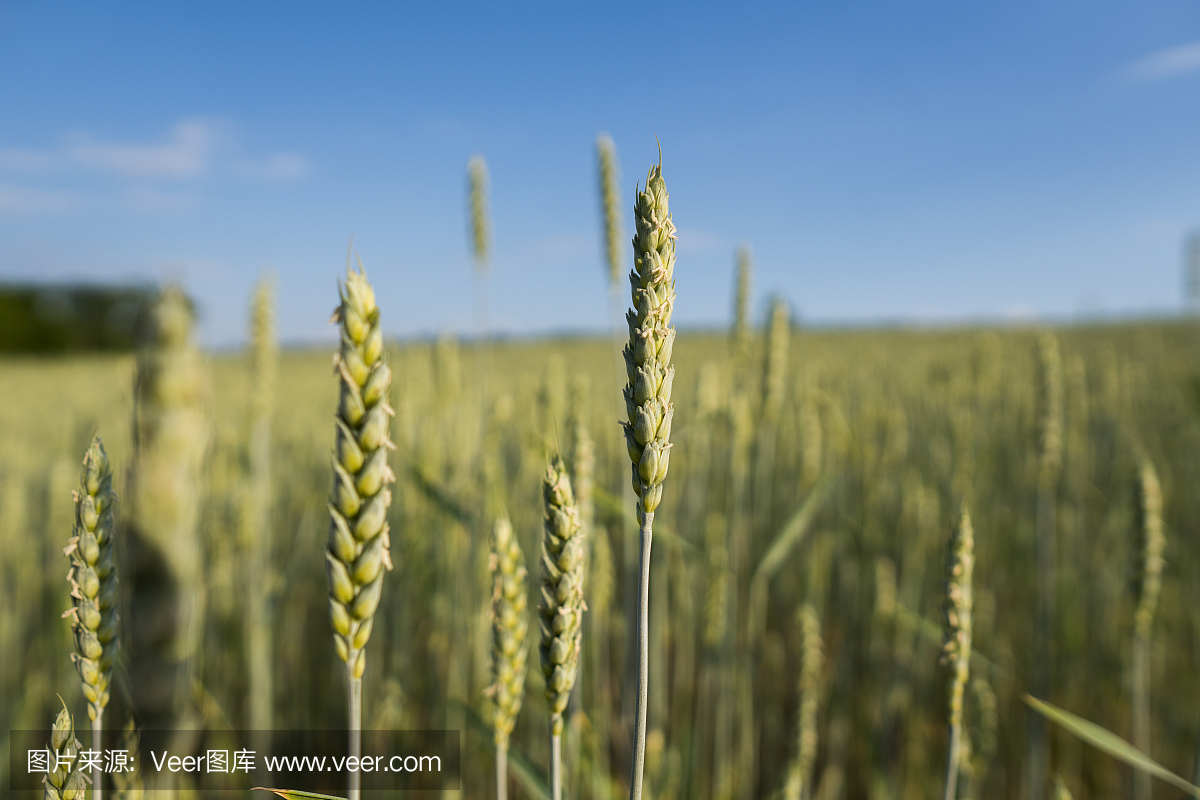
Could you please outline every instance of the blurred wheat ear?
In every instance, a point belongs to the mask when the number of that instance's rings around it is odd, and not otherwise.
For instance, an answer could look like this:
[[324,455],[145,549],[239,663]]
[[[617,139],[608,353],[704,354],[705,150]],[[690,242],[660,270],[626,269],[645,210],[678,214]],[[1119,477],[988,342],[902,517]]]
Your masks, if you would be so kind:
[[[194,313],[181,288],[171,285],[163,291],[148,320],[138,358],[134,399],[134,459],[129,478],[129,519],[123,577],[128,586],[128,669],[134,709],[145,727],[179,731],[196,730],[196,714],[191,698],[205,616],[205,586],[202,548],[197,532],[204,459],[208,451],[210,428],[207,412],[208,382],[206,367],[192,337]],[[177,750],[191,745],[181,740],[172,744]],[[157,788],[173,780],[164,774]]]
[[[1138,533],[1141,539],[1141,572],[1137,606],[1135,610],[1131,673],[1133,725],[1133,744],[1145,754],[1150,756],[1150,660],[1153,620],[1161,588],[1161,578],[1165,541],[1162,518],[1162,493],[1155,468],[1148,457],[1142,456],[1138,469],[1136,498]],[[1135,777],[1135,800],[1150,800],[1152,790],[1151,775],[1140,771]]]
[[496,788],[498,800],[507,800],[507,755],[509,739],[523,702],[526,672],[528,618],[527,607],[527,575],[524,556],[508,519],[501,517],[496,520],[492,538],[492,551],[489,562],[493,578],[492,611],[493,646],[493,681],[489,691],[494,707],[493,726],[496,755]]
[[969,675],[972,635],[974,540],[971,520],[964,502],[952,539],[948,561],[948,576],[945,608],[946,618],[946,640],[943,650],[943,662],[951,671],[949,706],[950,742],[944,800],[956,800],[962,738],[964,694]]
[[800,705],[798,719],[795,754],[789,766],[784,791],[784,800],[807,800],[810,796],[813,769],[816,761],[818,741],[817,717],[819,709],[819,688],[823,659],[820,619],[814,606],[807,603],[802,606],[797,614],[801,630],[801,646]]

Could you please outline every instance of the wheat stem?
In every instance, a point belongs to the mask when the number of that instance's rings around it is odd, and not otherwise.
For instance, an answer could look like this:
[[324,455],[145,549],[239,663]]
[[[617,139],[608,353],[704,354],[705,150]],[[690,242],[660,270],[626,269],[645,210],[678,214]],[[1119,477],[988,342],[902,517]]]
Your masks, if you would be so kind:
[[635,712],[635,730],[630,800],[640,800],[642,787],[646,741],[646,733],[649,673],[648,653],[649,645],[649,591],[653,512],[644,513],[640,530],[641,544],[637,602],[637,689]]
[[[361,755],[362,699],[362,677],[355,677],[353,664],[347,664],[348,692],[348,758],[357,760]],[[348,788],[348,800],[360,800],[361,795],[360,791],[361,775],[357,769],[350,769],[349,773]]]

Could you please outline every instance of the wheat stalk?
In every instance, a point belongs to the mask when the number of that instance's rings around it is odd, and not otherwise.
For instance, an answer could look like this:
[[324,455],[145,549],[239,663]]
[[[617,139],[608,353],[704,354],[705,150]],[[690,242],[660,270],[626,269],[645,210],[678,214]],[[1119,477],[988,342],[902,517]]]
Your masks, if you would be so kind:
[[247,553],[245,638],[249,689],[249,719],[251,730],[266,731],[272,728],[272,669],[273,635],[269,617],[270,581],[264,579],[270,572],[271,531],[269,522],[272,498],[270,464],[271,431],[277,363],[277,346],[275,341],[272,280],[264,277],[256,287],[251,308],[251,332],[250,365],[252,379],[249,453],[250,481],[244,524],[245,546]]
[[51,769],[43,780],[45,800],[84,800],[89,779],[79,768],[79,752],[82,744],[75,738],[73,719],[64,703],[63,710],[59,712],[53,724],[48,755],[52,760]]
[[[1160,484],[1153,464],[1148,457],[1142,457],[1139,465],[1137,487],[1137,523],[1142,540],[1141,563],[1142,571],[1135,614],[1132,660],[1132,676],[1133,744],[1146,755],[1150,755],[1150,709],[1149,704],[1150,678],[1150,649],[1153,621],[1161,586],[1161,574],[1164,563],[1162,554],[1165,546],[1162,518],[1162,498]],[[1138,770],[1135,774],[1135,800],[1149,800],[1152,792],[1151,775]]]
[[949,704],[950,740],[944,800],[955,800],[960,761],[964,693],[969,675],[972,632],[974,545],[972,524],[964,502],[952,539],[948,560],[948,577],[945,609],[946,619],[946,638],[941,662],[950,668],[951,674]]
[[[388,437],[389,417],[394,414],[387,402],[392,373],[383,359],[383,339],[375,296],[360,262],[357,272],[348,267],[345,282],[339,285],[340,303],[333,316],[340,327],[341,347],[333,360],[340,387],[340,398],[336,416],[333,489],[329,505],[331,520],[326,562],[331,617],[336,651],[347,668],[349,710],[350,756],[358,757],[361,747],[361,682],[365,667],[365,652],[382,589],[384,571],[391,569],[389,526],[385,518],[392,498],[388,485],[396,479],[388,463],[388,451],[394,447]],[[350,772],[350,800],[359,798],[359,772]]]
[[494,704],[493,726],[496,755],[496,787],[498,800],[507,798],[507,754],[509,739],[523,702],[526,668],[528,617],[526,612],[527,598],[527,575],[524,556],[508,519],[500,516],[494,525],[489,565],[493,578],[492,609],[493,655],[492,662],[493,680],[488,692]]
[[662,498],[662,484],[668,470],[673,409],[670,400],[675,371],[670,362],[676,332],[670,323],[675,297],[673,274],[675,262],[676,230],[669,213],[668,197],[659,162],[648,171],[645,188],[638,192],[635,208],[634,269],[630,274],[633,309],[627,313],[629,343],[624,350],[628,382],[624,392],[628,421],[623,425],[632,465],[632,485],[638,497],[637,518],[640,526],[641,550],[638,591],[637,642],[637,698],[635,712],[634,751],[630,789],[630,800],[640,800],[644,765],[648,686],[648,643],[649,573],[654,513]]
[[[1057,573],[1056,565],[1057,543],[1057,488],[1062,459],[1062,369],[1057,339],[1050,333],[1045,333],[1038,340],[1038,403],[1040,415],[1038,423],[1039,464],[1036,505],[1037,577],[1036,604],[1036,632],[1033,677],[1033,693],[1040,697],[1049,697],[1052,688],[1054,655],[1053,641],[1056,615]],[[1029,796],[1043,796],[1046,785],[1048,749],[1046,722],[1040,715],[1028,711],[1027,779]]]
[[560,800],[562,783],[560,745],[564,722],[564,714],[575,679],[581,650],[585,554],[581,523],[569,477],[562,459],[556,453],[550,460],[543,482],[544,528],[541,564],[541,601],[538,608],[541,638],[539,652],[550,714],[551,776],[552,800]]
[[[73,535],[63,553],[71,558],[71,567],[68,577],[72,607],[62,616],[70,618],[75,647],[72,659],[80,676],[92,726],[93,749],[100,750],[103,713],[108,702],[112,671],[118,647],[117,576],[113,545],[115,496],[112,489],[112,470],[101,440],[94,436],[83,460],[79,488],[73,494],[75,505],[75,521]],[[98,779],[93,791],[94,800],[101,800],[102,790]]]

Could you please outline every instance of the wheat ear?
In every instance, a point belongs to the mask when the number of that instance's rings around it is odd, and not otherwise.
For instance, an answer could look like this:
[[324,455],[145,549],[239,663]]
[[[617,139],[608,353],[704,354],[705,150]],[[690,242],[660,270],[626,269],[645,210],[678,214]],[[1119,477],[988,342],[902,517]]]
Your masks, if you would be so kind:
[[43,778],[45,800],[84,800],[89,779],[78,767],[81,743],[76,739],[73,720],[64,703],[63,710],[59,712],[53,724],[48,755],[51,760],[51,771]]
[[496,787],[498,800],[507,800],[507,754],[509,739],[522,705],[525,685],[528,623],[527,606],[527,575],[524,556],[508,519],[500,516],[494,526],[489,564],[493,579],[492,610],[493,652],[493,681],[489,690],[494,706],[493,728],[496,753]]
[[560,800],[562,783],[560,745],[565,712],[578,667],[581,649],[585,555],[581,523],[567,470],[561,458],[555,453],[548,465],[543,483],[544,529],[541,565],[541,600],[538,608],[541,638],[539,652],[550,714],[551,776],[552,800]]
[[823,662],[823,656],[820,620],[815,608],[806,602],[801,608],[798,614],[801,630],[801,672],[799,684],[800,698],[796,754],[789,767],[784,793],[785,800],[801,800],[810,796],[812,773],[816,759],[818,742],[817,717],[819,706],[818,690]]
[[130,771],[113,771],[112,775],[115,800],[142,800],[144,791],[140,768],[136,759],[140,744],[140,735],[131,717],[124,728],[122,740],[122,748],[134,757]]
[[[181,288],[169,285],[153,309],[148,339],[139,353],[135,391],[135,462],[129,481],[128,559],[123,578],[128,585],[128,666],[133,703],[139,718],[149,727],[174,731],[175,746],[181,748],[197,727],[194,723],[193,683],[204,625],[206,598],[203,546],[197,531],[204,463],[210,432],[205,406],[207,393],[206,369],[192,336],[194,314]],[[178,777],[166,773],[153,776],[148,782],[165,789]]]
[[611,137],[606,133],[602,133],[597,138],[596,144],[599,169],[600,196],[604,227],[603,232],[609,286],[616,286],[624,267],[618,182],[619,171],[615,146]]
[[[388,452],[395,447],[388,438],[389,418],[394,414],[387,401],[392,373],[383,359],[383,341],[375,295],[360,264],[357,272],[348,268],[345,282],[338,287],[341,301],[333,317],[340,327],[341,347],[333,362],[340,386],[340,398],[335,420],[334,482],[329,507],[331,520],[326,561],[330,608],[336,651],[347,667],[349,710],[350,756],[358,757],[361,749],[361,682],[365,667],[365,649],[380,599],[385,568],[391,570],[389,527],[385,517],[392,498],[388,485],[396,479],[388,463]],[[359,772],[350,772],[350,800],[359,798]]]
[[750,306],[753,264],[751,251],[748,245],[740,245],[736,253],[735,282],[732,336],[738,355],[744,357],[749,351],[751,339],[750,322]]
[[[88,702],[88,715],[92,725],[93,749],[100,749],[103,713],[108,701],[112,671],[118,647],[117,578],[113,542],[115,496],[112,489],[112,470],[100,438],[94,436],[83,460],[79,489],[74,492],[75,520],[73,535],[63,553],[71,558],[71,568],[68,576],[72,606],[63,616],[70,618],[76,652],[71,655],[82,681],[83,692]],[[93,791],[93,800],[101,800],[102,790],[98,779]]]
[[[1150,712],[1149,703],[1150,649],[1153,620],[1161,587],[1161,574],[1164,563],[1162,554],[1165,546],[1162,519],[1162,498],[1160,484],[1152,462],[1144,456],[1139,466],[1137,493],[1138,528],[1142,541],[1141,563],[1142,571],[1134,622],[1132,669],[1133,744],[1144,753],[1150,755]],[[1152,789],[1150,776],[1139,771],[1135,775],[1135,800],[1150,800]]]
[[950,740],[944,800],[955,800],[960,761],[964,697],[969,672],[972,632],[974,545],[972,524],[964,502],[952,539],[948,560],[948,575],[945,610],[946,618],[946,641],[943,649],[942,662],[951,672],[949,703]]
[[638,590],[637,635],[637,693],[633,759],[630,800],[640,800],[644,765],[648,686],[648,646],[649,574],[654,513],[662,498],[662,484],[668,470],[673,409],[670,400],[675,368],[669,364],[676,332],[670,323],[675,297],[673,274],[675,262],[676,230],[669,213],[668,197],[659,162],[648,171],[645,188],[638,191],[635,209],[634,270],[630,272],[632,308],[627,314],[630,341],[624,350],[628,382],[624,392],[628,421],[623,425],[632,465],[632,483],[638,497],[637,516],[640,527],[641,549]]
[[490,231],[488,221],[487,196],[488,172],[485,160],[481,155],[475,155],[470,160],[468,166],[468,187],[470,211],[472,255],[477,269],[482,270],[486,269],[489,257],[490,241]]

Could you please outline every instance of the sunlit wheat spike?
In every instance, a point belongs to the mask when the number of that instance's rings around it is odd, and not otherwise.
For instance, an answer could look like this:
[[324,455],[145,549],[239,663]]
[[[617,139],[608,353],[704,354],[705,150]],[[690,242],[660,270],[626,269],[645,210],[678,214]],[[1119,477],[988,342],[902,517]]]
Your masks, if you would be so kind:
[[340,290],[341,302],[334,314],[341,332],[341,346],[333,361],[340,388],[340,399],[335,418],[334,480],[329,506],[331,520],[326,560],[331,618],[337,654],[347,665],[352,679],[360,679],[365,668],[364,650],[371,633],[374,615],[380,600],[384,572],[391,569],[389,528],[386,517],[391,500],[389,485],[396,480],[389,463],[389,451],[394,448],[388,434],[392,410],[387,403],[392,374],[383,357],[383,338],[375,295],[360,264],[359,270],[349,270]]
[[48,755],[52,769],[43,779],[45,800],[84,800],[90,779],[79,767],[79,755],[82,745],[76,738],[72,717],[64,705],[63,710],[59,712],[52,727]]
[[486,162],[481,155],[475,155],[469,160],[468,169],[471,244],[476,268],[482,270],[487,267],[490,253],[490,241],[491,237],[488,212],[488,201],[487,197],[489,178]]
[[624,427],[628,450],[633,466],[633,485],[639,499],[638,518],[654,513],[661,499],[663,481],[667,473],[671,446],[670,435],[674,410],[670,399],[675,370],[670,362],[676,331],[670,324],[675,298],[674,277],[676,234],[668,208],[668,197],[660,168],[657,164],[649,172],[644,190],[640,191],[635,209],[637,232],[633,240],[635,269],[630,273],[633,307],[627,314],[630,341],[624,350],[628,381],[624,394],[628,420]]
[[949,707],[951,738],[946,781],[945,800],[955,800],[960,761],[959,753],[961,742],[964,691],[969,676],[972,630],[974,547],[972,524],[964,502],[952,539],[948,560],[948,575],[945,606],[946,638],[941,662],[949,668],[951,673]]
[[82,680],[83,692],[88,702],[88,716],[94,722],[100,721],[108,701],[112,671],[118,647],[117,576],[113,545],[115,496],[112,489],[112,470],[102,442],[94,436],[83,460],[79,488],[74,492],[75,516],[73,535],[64,551],[72,561],[68,576],[72,606],[64,616],[70,616],[75,645],[72,659]]
[[618,190],[619,172],[615,145],[609,134],[601,133],[596,142],[599,170],[600,197],[603,216],[603,232],[606,261],[610,286],[617,283],[624,268],[624,257],[622,223]]
[[[389,451],[395,448],[388,436],[392,410],[387,402],[392,374],[383,357],[383,337],[376,298],[360,262],[357,271],[348,266],[346,278],[339,286],[340,303],[332,319],[339,324],[341,345],[334,357],[334,369],[339,385],[339,402],[335,416],[334,482],[329,502],[330,524],[325,560],[335,649],[347,667],[349,756],[357,758],[361,751],[362,677],[365,670],[365,648],[371,634],[375,613],[381,598],[384,572],[392,569],[387,511],[392,498],[389,486],[396,478],[389,464]],[[348,800],[360,798],[360,773],[350,771]]]
[[809,797],[813,770],[816,760],[818,740],[817,717],[819,709],[819,688],[823,659],[820,619],[813,605],[805,603],[798,612],[801,631],[801,672],[799,684],[800,703],[795,754],[789,766],[784,792],[784,800],[801,800]]
[[523,701],[526,669],[528,617],[527,610],[527,574],[524,557],[510,523],[506,517],[500,517],[495,523],[489,564],[493,579],[492,609],[493,649],[493,681],[490,691],[494,707],[493,726],[495,745],[506,748]]

